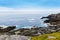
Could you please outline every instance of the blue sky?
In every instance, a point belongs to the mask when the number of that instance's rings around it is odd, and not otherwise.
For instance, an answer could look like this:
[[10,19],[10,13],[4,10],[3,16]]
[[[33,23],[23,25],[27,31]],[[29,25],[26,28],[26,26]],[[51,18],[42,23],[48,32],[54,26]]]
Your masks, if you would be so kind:
[[0,0],[0,12],[12,12],[10,13],[15,12],[20,12],[21,14],[21,11],[24,12],[22,11],[26,12],[30,12],[28,11],[33,12],[31,11],[35,12],[33,11],[37,12],[40,11],[38,12],[43,11],[60,11],[60,0]]
[[51,8],[52,6],[52,8],[56,7],[60,7],[60,0],[0,0],[0,5],[1,7],[5,7],[18,8],[35,8],[33,7],[37,8],[40,7],[38,8],[43,7],[45,8],[46,7]]
[[60,7],[60,0],[0,0],[0,5],[1,7],[5,7],[18,8],[35,8],[33,7],[37,8],[44,7],[42,8],[47,8],[48,7],[49,8]]
[[38,7],[42,6],[40,7],[60,7],[60,0],[0,0],[0,6],[1,6],[5,7],[3,6],[8,7],[22,7],[26,6],[27,7],[31,6],[34,7],[34,6]]

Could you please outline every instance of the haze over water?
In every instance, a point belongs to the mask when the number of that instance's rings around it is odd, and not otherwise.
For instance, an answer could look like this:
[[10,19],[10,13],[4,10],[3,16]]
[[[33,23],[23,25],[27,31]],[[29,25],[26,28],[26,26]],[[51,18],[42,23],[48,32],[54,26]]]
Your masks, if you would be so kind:
[[6,25],[4,26],[15,25],[19,27],[17,28],[21,27],[19,28],[24,27],[29,27],[36,26],[43,27],[44,25],[42,19],[40,18],[47,15],[39,14],[14,14],[10,15],[12,14],[8,14],[6,15],[1,15],[0,18],[0,25]]

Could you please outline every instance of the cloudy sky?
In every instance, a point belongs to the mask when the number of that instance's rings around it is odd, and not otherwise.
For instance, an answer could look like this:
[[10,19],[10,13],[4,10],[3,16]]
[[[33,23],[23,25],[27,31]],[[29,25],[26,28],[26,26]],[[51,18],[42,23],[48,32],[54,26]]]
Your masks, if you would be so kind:
[[22,13],[31,13],[29,12],[33,13],[40,12],[38,13],[45,11],[43,12],[48,11],[46,12],[54,11],[58,11],[59,13],[60,9],[60,0],[0,0],[0,13],[18,13],[16,12],[24,14]]

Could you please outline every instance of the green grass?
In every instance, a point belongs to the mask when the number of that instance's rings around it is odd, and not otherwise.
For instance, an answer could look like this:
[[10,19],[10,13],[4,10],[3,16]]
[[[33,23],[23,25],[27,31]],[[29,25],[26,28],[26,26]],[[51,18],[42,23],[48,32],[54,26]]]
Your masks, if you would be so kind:
[[[55,32],[57,33],[47,34],[41,36],[37,36],[31,37],[31,40],[60,40],[60,32]],[[52,36],[56,38],[48,38],[48,36]]]

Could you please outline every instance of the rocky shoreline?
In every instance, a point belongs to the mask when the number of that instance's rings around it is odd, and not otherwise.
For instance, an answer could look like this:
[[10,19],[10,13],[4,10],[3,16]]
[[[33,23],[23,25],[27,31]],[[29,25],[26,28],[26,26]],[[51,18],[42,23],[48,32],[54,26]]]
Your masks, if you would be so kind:
[[[31,28],[22,28],[16,29],[16,26],[8,26],[8,27],[4,29],[0,28],[2,32],[3,31],[2,33],[4,34],[11,35],[18,35],[31,36],[37,36],[45,34],[48,34],[56,32],[60,32],[60,13],[56,14],[52,14],[47,16],[48,17],[43,17],[40,19],[48,18],[43,22],[45,23],[49,26],[45,27],[42,27],[34,26]],[[14,30],[15,29],[17,30]],[[4,31],[4,30],[5,30],[6,31]]]

